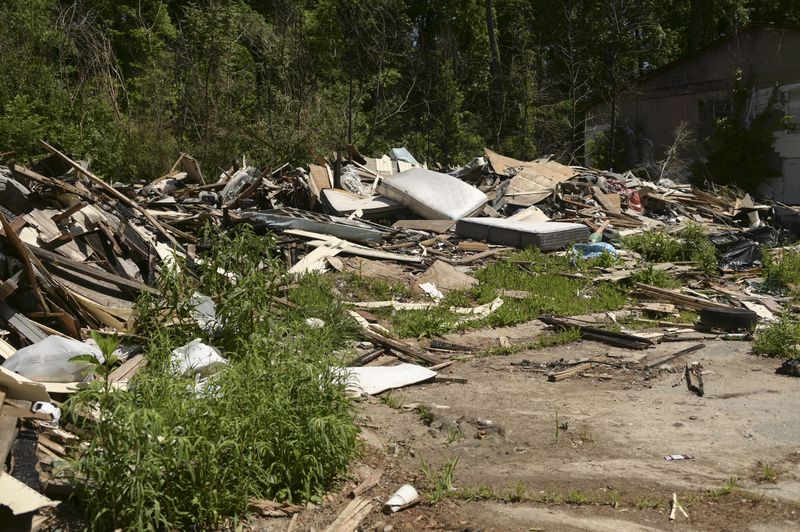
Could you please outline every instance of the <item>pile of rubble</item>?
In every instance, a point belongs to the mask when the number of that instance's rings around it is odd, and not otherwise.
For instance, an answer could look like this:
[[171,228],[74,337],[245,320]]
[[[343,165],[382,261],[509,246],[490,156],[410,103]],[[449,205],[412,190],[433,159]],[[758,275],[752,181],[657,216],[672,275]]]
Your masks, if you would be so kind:
[[[702,224],[720,250],[723,271],[748,271],[760,266],[762,245],[800,239],[800,210],[789,206],[756,204],[750,197],[726,190],[708,191],[684,184],[648,182],[629,173],[621,174],[561,164],[551,160],[520,161],[486,150],[484,155],[448,173],[429,170],[402,147],[380,158],[362,157],[355,148],[304,168],[256,168],[243,161],[210,181],[194,158],[183,154],[168,173],[148,183],[110,184],[95,176],[84,162],[74,160],[43,142],[50,155],[28,167],[13,163],[0,168],[1,280],[0,395],[0,461],[5,465],[12,448],[16,463],[13,476],[20,479],[37,451],[43,461],[63,458],[65,446],[74,435],[58,427],[59,401],[82,386],[84,367],[68,360],[75,355],[101,353],[90,339],[92,331],[134,335],[136,298],[143,292],[154,292],[160,270],[179,258],[191,264],[198,259],[199,231],[206,223],[222,229],[245,223],[276,234],[290,274],[299,275],[317,270],[372,271],[378,277],[406,270],[435,301],[443,289],[472,286],[465,267],[513,248],[535,247],[547,252],[571,249],[584,256],[617,251],[612,243],[621,236],[644,231],[676,232],[691,222]],[[747,307],[763,318],[783,309],[778,299],[712,283],[718,300],[691,290],[665,290],[645,285],[637,287],[644,299],[693,309]],[[364,337],[382,349],[364,352],[360,366],[391,350],[403,361],[441,367],[443,361],[423,350],[395,338],[367,318],[369,309],[379,305],[425,309],[425,303],[367,302],[353,316],[364,328]],[[22,490],[12,476],[2,471],[0,504],[9,505],[15,514],[29,512],[53,502],[35,492]],[[123,353],[124,361],[108,378],[122,388],[145,361],[136,351]],[[493,312],[502,300],[478,308],[459,310],[470,320]],[[610,269],[599,279],[617,281],[627,276],[624,266]],[[635,349],[641,339],[594,333]],[[411,377],[418,380],[431,377],[430,368]],[[569,322],[554,320],[553,326],[570,326]],[[38,481],[25,482],[38,491]]]

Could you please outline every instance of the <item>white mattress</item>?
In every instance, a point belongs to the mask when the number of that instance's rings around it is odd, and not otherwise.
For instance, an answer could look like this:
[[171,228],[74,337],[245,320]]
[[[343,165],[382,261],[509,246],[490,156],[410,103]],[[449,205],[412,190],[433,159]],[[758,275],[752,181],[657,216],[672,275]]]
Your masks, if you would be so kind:
[[427,219],[449,219],[456,220],[473,215],[481,211],[488,201],[487,196],[478,189],[456,178],[449,175],[420,168],[414,168],[385,178],[378,184],[377,191],[381,194],[400,203],[419,215]]

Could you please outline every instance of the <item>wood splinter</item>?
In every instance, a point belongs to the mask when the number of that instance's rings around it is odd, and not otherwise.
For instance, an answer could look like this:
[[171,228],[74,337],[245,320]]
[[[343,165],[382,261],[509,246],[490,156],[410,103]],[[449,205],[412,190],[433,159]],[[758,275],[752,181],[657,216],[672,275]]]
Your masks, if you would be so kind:
[[679,510],[684,516],[688,521],[689,515],[680,504],[677,499],[677,494],[673,492],[672,496],[671,509],[669,516],[669,521],[674,521],[676,517],[676,510]]

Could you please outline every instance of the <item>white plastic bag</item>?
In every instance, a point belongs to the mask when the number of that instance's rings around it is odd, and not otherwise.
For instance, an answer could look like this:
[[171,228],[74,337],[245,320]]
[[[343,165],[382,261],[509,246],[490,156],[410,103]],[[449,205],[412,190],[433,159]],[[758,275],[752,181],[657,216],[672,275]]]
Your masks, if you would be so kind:
[[218,371],[221,365],[227,364],[227,360],[221,356],[220,352],[214,347],[202,343],[200,339],[196,338],[187,344],[172,351],[171,362],[173,370],[176,374],[187,376],[194,375],[198,375],[208,376]]
[[85,371],[92,365],[87,362],[70,362],[70,359],[76,356],[89,354],[94,356],[101,363],[105,362],[102,352],[97,346],[69,338],[52,335],[37,343],[18,350],[3,363],[3,367],[29,379],[40,382],[70,382],[81,381],[85,379]]

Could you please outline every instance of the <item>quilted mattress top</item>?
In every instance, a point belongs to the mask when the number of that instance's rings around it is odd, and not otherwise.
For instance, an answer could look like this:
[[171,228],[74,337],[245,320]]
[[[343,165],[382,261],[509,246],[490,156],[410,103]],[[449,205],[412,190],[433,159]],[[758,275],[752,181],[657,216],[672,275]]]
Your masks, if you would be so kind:
[[450,175],[419,168],[413,168],[385,178],[378,184],[377,191],[381,194],[397,201],[419,215],[429,219],[449,219],[456,220],[479,213],[488,201],[487,196],[478,189]]

